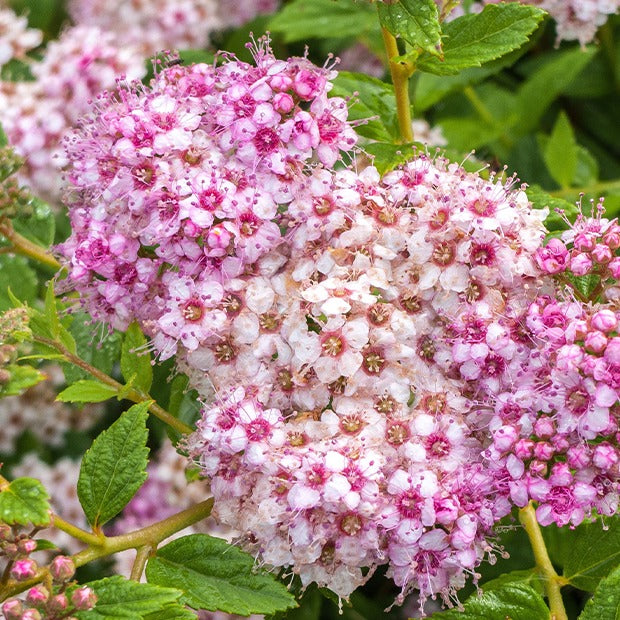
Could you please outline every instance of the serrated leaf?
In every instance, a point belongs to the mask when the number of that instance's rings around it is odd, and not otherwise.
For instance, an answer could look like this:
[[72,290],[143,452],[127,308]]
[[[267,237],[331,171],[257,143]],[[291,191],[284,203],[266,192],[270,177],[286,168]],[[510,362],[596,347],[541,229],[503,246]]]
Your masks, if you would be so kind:
[[[376,142],[367,145],[363,148],[372,158],[373,164],[377,169],[381,175],[395,168],[399,165],[413,158],[417,147],[415,144],[400,144]],[[419,145],[420,149],[424,152],[424,145]]]
[[143,402],[133,406],[122,414],[120,418],[98,436],[84,456],[81,465],[77,488],[78,497],[89,522],[94,528],[98,528],[121,511],[147,478],[146,470],[148,451],[146,444],[148,435],[146,424],[149,402]]
[[579,617],[579,620],[620,620],[620,566],[617,566],[607,577],[601,580],[593,596],[587,603],[582,613]]
[[574,587],[591,592],[595,590],[600,580],[608,575],[620,562],[620,517],[616,516],[605,520],[605,528],[600,521],[585,523],[576,528],[571,539],[572,543],[565,559],[563,575]]
[[116,396],[118,392],[115,388],[102,383],[96,380],[85,379],[74,383],[58,394],[56,400],[63,402],[84,403],[91,403],[102,402]]
[[156,556],[150,559],[146,568],[146,576],[150,583],[173,586],[183,590],[183,601],[195,609],[217,610],[241,615],[258,614],[270,614],[297,606],[295,600],[283,584],[279,583],[271,574],[255,571],[254,560],[251,556],[230,545],[223,540],[202,534],[195,534],[177,539],[158,550]]
[[364,120],[369,121],[355,127],[357,133],[365,137],[382,142],[393,142],[399,138],[398,118],[396,111],[396,101],[393,88],[388,84],[376,78],[371,77],[364,74],[342,71],[338,75],[334,81],[334,85],[329,96],[337,96],[345,98],[352,98],[348,118],[353,121]]
[[197,614],[189,609],[179,604],[171,604],[154,613],[143,616],[144,620],[194,620],[197,618]]
[[444,25],[443,48],[443,59],[428,55],[422,56],[418,59],[417,66],[419,70],[440,75],[453,75],[466,68],[479,67],[485,63],[499,58],[519,48],[525,44],[546,13],[538,8],[513,2],[499,5],[487,5],[481,13],[462,16]]
[[574,180],[577,167],[578,156],[576,139],[570,122],[564,111],[561,111],[557,119],[545,148],[543,155],[547,168],[553,178],[560,186],[565,188],[571,186]]
[[569,279],[573,287],[580,295],[583,300],[595,301],[592,297],[594,293],[600,285],[601,277],[595,274],[590,274],[582,276],[575,276],[569,273]]
[[380,21],[383,27],[395,36],[401,38],[415,48],[420,48],[433,55],[439,56],[441,48],[441,29],[437,4],[432,0],[397,0],[389,3],[381,2],[377,5]]
[[544,594],[544,581],[537,569],[516,570],[505,573],[494,579],[486,582],[481,585],[481,589],[485,592],[501,589],[505,586],[519,584],[531,587],[537,592],[542,595]]
[[86,584],[93,589],[97,596],[97,602],[93,610],[77,612],[73,614],[81,620],[96,620],[100,618],[108,620],[119,618],[124,618],[132,620],[139,620],[150,614],[160,612],[179,599],[181,592],[176,589],[131,581],[117,575]]
[[12,480],[0,493],[0,521],[9,524],[44,526],[50,524],[50,513],[49,496],[41,482],[32,478],[23,477]]
[[433,620],[479,620],[483,618],[487,620],[526,620],[549,618],[549,610],[540,594],[530,586],[518,583],[516,584],[506,584],[498,589],[483,590],[483,595],[474,594],[465,602],[463,611],[451,610],[433,614]]
[[[76,355],[90,365],[109,375],[119,358],[121,338],[118,332],[109,333],[107,327],[95,328],[92,319],[88,314],[81,312],[72,315],[73,320],[68,328],[76,343]],[[91,377],[90,373],[77,366],[68,363],[63,366],[67,383],[74,383],[81,379],[87,379]]]
[[151,363],[151,356],[145,349],[147,344],[147,340],[140,329],[137,323],[133,322],[126,331],[122,343],[120,364],[123,376],[128,382],[133,376],[133,386],[144,393],[148,394],[152,384],[153,378],[153,369]]
[[375,8],[369,4],[361,3],[350,0],[340,0],[336,3],[332,0],[293,0],[284,7],[269,23],[268,29],[281,34],[285,42],[304,41],[310,38],[340,38],[352,36],[359,37],[368,32],[378,28],[378,22]]
[[55,338],[59,335],[60,329],[56,300],[54,289],[54,280],[52,279],[48,284],[45,297],[45,317],[47,321],[47,326],[53,338]]
[[20,256],[13,256],[4,254],[0,256],[0,311],[4,311],[12,307],[7,291],[10,288],[13,294],[22,302],[34,303],[37,295],[38,280],[36,274],[30,267],[27,260]]
[[550,60],[531,75],[518,91],[517,100],[518,104],[519,118],[514,127],[514,131],[519,135],[523,135],[532,131],[538,124],[543,114],[554,100],[578,75],[595,56],[595,47],[583,49],[577,47],[546,55]]

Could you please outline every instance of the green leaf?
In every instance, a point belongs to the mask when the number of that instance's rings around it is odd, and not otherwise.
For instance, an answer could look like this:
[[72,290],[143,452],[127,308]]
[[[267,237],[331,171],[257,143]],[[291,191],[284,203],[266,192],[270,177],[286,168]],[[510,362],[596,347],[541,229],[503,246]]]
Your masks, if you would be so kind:
[[117,395],[117,390],[112,387],[95,380],[84,379],[74,383],[58,394],[57,400],[62,402],[87,403],[103,402]]
[[400,144],[376,142],[367,145],[363,148],[373,159],[373,164],[382,175],[414,157],[415,150],[418,146],[423,153],[425,149],[424,145],[406,144]]
[[531,132],[538,124],[543,114],[558,95],[571,83],[593,58],[596,52],[594,47],[583,49],[577,47],[545,55],[547,62],[529,77],[519,90],[517,98],[519,118],[514,127],[514,131],[520,135]]
[[60,323],[58,315],[55,292],[54,291],[54,281],[53,279],[49,281],[46,292],[45,301],[45,316],[48,328],[53,338],[57,338],[60,332]]
[[[189,378],[183,374],[177,374],[171,382],[168,411],[178,419],[193,428],[200,417],[201,405],[198,394],[195,390],[188,389]],[[168,435],[172,442],[176,444],[182,435],[175,429],[167,425],[166,428]]]
[[54,242],[55,232],[55,218],[50,206],[39,198],[33,197],[29,204],[34,212],[28,217],[18,217],[11,220],[15,231],[32,241],[43,247],[47,248]]
[[4,311],[12,307],[7,291],[10,288],[12,292],[17,298],[30,304],[34,303],[37,295],[37,287],[38,281],[36,275],[29,265],[27,260],[20,256],[14,256],[3,254],[0,257],[0,311]]
[[50,516],[49,495],[40,481],[24,477],[13,480],[0,492],[0,522],[12,524],[43,526],[50,524]]
[[420,48],[432,55],[440,56],[441,47],[441,29],[438,8],[434,0],[397,0],[389,3],[383,2],[377,4],[381,25],[395,36],[401,38],[415,48]]
[[[106,374],[111,374],[114,365],[119,358],[121,337],[118,332],[109,332],[107,326],[98,327],[93,325],[93,320],[88,314],[81,312],[70,315],[74,318],[68,329],[76,343],[76,353],[79,358]],[[67,383],[74,383],[81,379],[87,379],[92,376],[85,370],[72,364],[66,363],[63,367]]]
[[0,396],[2,397],[18,395],[22,394],[25,390],[45,380],[46,378],[45,374],[33,367],[25,365],[12,364],[5,368],[10,374],[10,378],[8,382],[0,386]]
[[543,154],[546,165],[551,175],[558,184],[562,187],[570,187],[574,180],[577,167],[578,156],[576,139],[570,122],[564,111],[561,111],[557,119]]
[[343,71],[338,74],[329,96],[336,96],[352,99],[352,103],[349,107],[348,119],[353,121],[364,120],[368,122],[355,126],[356,132],[365,137],[382,142],[393,142],[399,138],[398,118],[396,111],[396,102],[393,88],[388,84],[376,78],[371,77],[364,74]]
[[444,25],[443,50],[443,59],[428,55],[418,58],[417,69],[439,75],[448,75],[457,74],[460,70],[470,67],[478,67],[485,63],[496,59],[524,45],[545,15],[544,11],[532,6],[522,5],[517,3],[487,5],[481,13],[462,16]]
[[617,566],[606,578],[601,580],[593,596],[588,602],[578,620],[620,620],[620,566]]
[[531,587],[522,583],[507,583],[501,587],[485,590],[483,585],[483,595],[474,594],[465,602],[463,611],[451,610],[433,614],[433,620],[495,620],[528,620],[549,618],[549,610],[540,594]]
[[44,539],[36,539],[36,551],[49,550],[57,550],[58,546],[54,543],[48,540]]
[[501,589],[507,585],[512,585],[519,584],[531,587],[540,594],[544,594],[544,581],[537,569],[516,570],[505,573],[494,579],[486,582],[481,585],[483,592],[489,592],[495,590]]
[[145,620],[194,620],[198,617],[196,613],[179,604],[170,604],[161,609],[161,610],[154,613],[143,616]]
[[120,364],[123,376],[127,382],[135,375],[133,386],[144,393],[148,394],[152,384],[153,378],[153,369],[151,363],[151,356],[146,350],[147,340],[140,329],[137,323],[133,322],[127,330],[123,339]]
[[0,148],[8,145],[8,139],[4,130],[1,124],[0,125]]
[[[131,581],[117,575],[86,584],[93,589],[98,598],[96,605],[92,610],[78,612],[73,614],[81,620],[95,620],[102,618],[109,620],[117,618],[125,618],[133,620],[138,620],[153,614],[157,614],[167,609],[178,600],[182,593],[176,589]],[[155,618],[171,618],[175,616],[164,616],[156,615]],[[185,618],[182,614],[179,618]]]
[[90,524],[94,527],[98,528],[121,511],[147,478],[146,470],[148,451],[146,444],[148,435],[146,424],[149,402],[144,402],[133,406],[121,415],[121,417],[95,439],[91,447],[83,457],[77,488],[78,497]]
[[478,118],[466,117],[459,118],[446,118],[439,121],[442,132],[451,147],[457,150],[465,151],[477,148],[483,145],[488,144],[501,137],[506,129],[501,124],[490,124]]
[[526,188],[526,194],[535,209],[549,208],[549,214],[545,220],[545,225],[548,231],[562,230],[566,230],[567,225],[558,210],[564,214],[572,222],[578,211],[576,205],[560,198],[553,197],[537,185],[533,185]]
[[607,576],[620,562],[620,517],[605,518],[605,526],[599,521],[580,525],[573,533],[570,549],[565,559],[563,575],[574,587],[591,592],[595,590],[600,580]]
[[329,38],[360,37],[372,30],[378,29],[378,22],[375,8],[369,4],[356,2],[352,0],[340,0],[336,3],[332,0],[293,0],[284,7],[269,23],[269,30],[281,34],[285,42],[304,41],[310,38]]
[[195,609],[217,610],[241,615],[258,614],[270,614],[297,606],[290,592],[270,574],[255,571],[254,560],[251,556],[230,545],[223,540],[202,534],[195,534],[177,539],[158,550],[156,556],[150,559],[146,568],[147,579],[151,583],[172,586],[184,590],[183,601]]

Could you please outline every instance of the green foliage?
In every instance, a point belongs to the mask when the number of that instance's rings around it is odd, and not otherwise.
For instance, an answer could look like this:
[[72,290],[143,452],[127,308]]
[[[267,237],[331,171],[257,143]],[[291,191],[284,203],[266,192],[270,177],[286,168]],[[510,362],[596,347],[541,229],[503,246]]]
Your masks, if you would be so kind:
[[565,559],[563,576],[568,579],[571,585],[582,590],[593,591],[598,587],[599,582],[620,564],[620,517],[616,516],[606,520],[605,528],[600,521],[582,524],[571,537],[571,544]]
[[583,612],[579,617],[579,620],[620,620],[620,566],[617,566],[607,577],[601,580],[593,596],[588,602]]
[[443,38],[443,58],[438,58],[432,55],[426,55],[419,58],[417,65],[419,70],[440,75],[453,75],[464,69],[471,67],[478,67],[485,63],[496,59],[523,46],[538,26],[545,13],[536,7],[514,3],[503,5],[489,5],[479,14],[466,15],[445,24]]
[[12,307],[7,292],[9,288],[17,298],[29,304],[33,304],[37,296],[38,286],[38,281],[35,273],[29,265],[27,260],[20,256],[14,256],[3,254],[0,257],[0,311],[4,311]]
[[147,341],[137,323],[133,322],[126,331],[123,340],[120,359],[121,371],[126,381],[139,390],[148,395],[153,381],[153,371],[150,353],[146,352]]
[[0,521],[9,524],[44,526],[50,524],[50,516],[49,495],[43,486],[39,481],[32,478],[23,477],[15,479],[2,489],[0,493]]
[[28,216],[20,216],[12,219],[12,224],[15,231],[28,239],[41,246],[47,248],[54,242],[56,228],[54,215],[49,205],[39,198],[33,197],[29,202],[29,208],[32,213]]
[[396,111],[396,102],[393,88],[388,84],[378,79],[358,73],[344,72],[339,72],[330,95],[353,99],[349,109],[349,119],[354,121],[363,120],[368,122],[356,126],[357,133],[364,137],[381,142],[394,143],[399,137],[398,121]]
[[313,0],[309,2],[305,0],[293,0],[284,7],[269,23],[269,30],[281,34],[285,42],[303,41],[310,38],[338,38],[350,36],[360,37],[369,32],[378,28],[376,10],[372,5],[348,0]]
[[568,227],[560,214],[564,214],[569,220],[573,220],[577,213],[577,208],[575,204],[566,201],[552,196],[543,190],[540,186],[533,185],[526,188],[526,193],[529,200],[532,204],[533,208],[538,209],[548,208],[549,213],[545,221],[545,226],[550,231],[563,230]]
[[[92,610],[79,612],[73,614],[81,620],[95,620],[99,619],[114,620],[118,619],[137,620],[147,618],[160,620],[185,617],[183,608],[175,604],[181,595],[181,591],[171,588],[158,586],[128,580],[120,576],[114,576],[86,584],[93,589],[98,598],[96,605]],[[167,615],[171,610],[176,611],[180,609],[182,613],[178,615]],[[189,618],[196,617],[190,614]]]
[[[187,376],[183,374],[179,374],[174,377],[171,383],[169,402],[167,410],[178,419],[192,428],[200,416],[201,405],[196,391],[189,389],[188,385],[189,381]],[[181,437],[180,433],[171,427],[167,427],[168,435],[174,443],[178,442]]]
[[[382,142],[378,142],[365,145],[365,150],[372,158],[373,163],[381,175],[395,168],[399,165],[412,158],[415,148],[415,144],[395,144],[391,142],[386,143]],[[424,150],[424,146],[420,144],[422,151]]]
[[381,2],[377,4],[381,25],[396,37],[400,37],[414,48],[420,48],[432,55],[439,56],[441,49],[441,29],[437,4],[432,0],[398,0],[388,3]]
[[179,604],[168,604],[159,611],[143,616],[145,620],[195,620],[198,616],[186,607]]
[[549,618],[549,610],[540,594],[532,587],[523,583],[506,583],[498,587],[493,586],[487,590],[482,585],[483,595],[474,594],[465,602],[463,611],[453,610],[437,613],[430,616],[434,620],[479,620],[483,618],[487,620],[505,620],[509,618],[513,620],[528,620]]
[[10,379],[5,383],[0,386],[0,397],[13,396],[21,394],[27,389],[36,385],[47,378],[42,372],[28,365],[11,364],[3,368],[10,374]]
[[105,401],[117,395],[117,389],[96,380],[84,379],[76,382],[70,385],[58,394],[57,399],[62,402],[83,403],[93,403]]
[[217,610],[241,615],[258,614],[270,614],[297,606],[295,600],[283,584],[279,583],[271,574],[254,571],[254,558],[229,544],[224,540],[201,534],[195,534],[175,540],[158,550],[156,556],[150,559],[146,568],[147,579],[151,583],[176,587],[184,591],[182,601],[197,609]]
[[120,418],[98,436],[83,458],[77,487],[78,497],[89,522],[94,528],[98,528],[120,512],[130,500],[146,479],[146,464],[149,450],[146,445],[148,434],[146,424],[149,402],[144,402],[133,406],[122,414]]
[[563,187],[569,187],[573,182],[577,169],[578,158],[577,145],[574,133],[567,115],[562,111],[558,117],[544,152],[544,160],[551,175],[558,184]]

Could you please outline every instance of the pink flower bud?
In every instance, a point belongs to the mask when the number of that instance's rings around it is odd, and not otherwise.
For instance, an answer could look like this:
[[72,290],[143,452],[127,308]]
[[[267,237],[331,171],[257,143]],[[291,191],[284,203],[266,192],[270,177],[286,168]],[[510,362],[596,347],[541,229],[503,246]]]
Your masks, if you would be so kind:
[[292,79],[285,75],[280,74],[272,77],[269,84],[272,89],[276,91],[285,91],[289,89],[292,85]]
[[231,232],[221,225],[215,225],[209,232],[206,241],[209,249],[205,253],[210,256],[222,256],[225,254],[233,236]]
[[587,334],[584,342],[585,348],[589,351],[595,353],[600,353],[604,351],[607,345],[608,339],[602,332],[598,331],[594,331]]
[[608,246],[600,244],[596,246],[593,250],[591,254],[592,258],[597,262],[601,264],[605,264],[610,262],[612,260],[613,256],[612,252]]
[[515,456],[522,460],[531,458],[533,452],[534,442],[529,439],[519,439],[515,444],[514,448],[514,452]]
[[570,268],[573,273],[578,276],[585,275],[591,270],[592,266],[592,260],[585,254],[578,254],[572,258],[570,264]]
[[71,596],[71,601],[77,610],[88,610],[93,608],[97,601],[97,597],[93,590],[86,585],[75,590]]
[[548,467],[546,462],[534,459],[530,462],[529,466],[529,470],[532,475],[541,476],[546,475]]
[[22,539],[17,542],[17,547],[19,552],[23,554],[28,555],[34,552],[37,548],[37,544],[35,540],[28,538],[26,539]]
[[595,466],[604,471],[608,471],[615,465],[618,463],[619,457],[616,448],[607,443],[601,443],[595,448],[592,461]]
[[7,620],[17,620],[21,617],[23,610],[23,605],[21,601],[17,599],[9,599],[3,603],[2,607],[2,611],[6,619]]
[[618,324],[615,312],[609,309],[603,309],[598,311],[592,316],[591,323],[592,327],[603,332],[607,332],[615,330]]
[[536,458],[542,461],[547,461],[551,459],[554,455],[555,451],[552,445],[546,442],[538,442],[534,447],[534,454]]
[[17,545],[11,542],[3,544],[2,549],[4,553],[8,558],[13,559],[19,555],[19,551]]
[[38,585],[28,590],[27,597],[27,601],[30,605],[35,606],[41,605],[47,602],[49,598],[49,591],[43,585]]
[[567,453],[567,461],[570,467],[576,469],[582,469],[588,466],[590,462],[590,458],[588,450],[585,446],[579,445],[575,445],[570,447]]
[[587,252],[593,250],[596,244],[596,238],[589,234],[582,232],[576,235],[573,244],[576,249]]
[[59,555],[55,557],[50,566],[50,572],[54,581],[57,582],[64,582],[70,580],[75,573],[75,565],[72,559],[66,556]]
[[287,114],[293,109],[295,104],[292,96],[286,93],[277,93],[273,99],[273,105],[276,110],[281,113]]
[[67,608],[69,604],[67,597],[63,592],[52,597],[48,603],[48,607],[49,611],[56,612],[64,612]]
[[555,424],[550,418],[544,417],[537,420],[534,425],[535,432],[538,437],[542,439],[546,439],[551,437],[556,433]]
[[35,561],[29,558],[26,558],[15,562],[10,571],[11,577],[17,581],[23,581],[31,578],[35,576],[37,569],[37,565]]
[[539,267],[547,273],[552,274],[559,273],[565,270],[567,265],[569,256],[568,251],[564,243],[559,238],[552,238],[544,248],[539,248],[536,254],[536,260]]
[[604,357],[607,362],[613,364],[620,364],[620,337],[614,337],[609,341],[607,346],[605,350]]
[[620,257],[617,257],[612,259],[608,265],[608,268],[615,279],[620,279]]
[[613,250],[620,248],[620,227],[616,225],[610,228],[603,238],[604,243]]
[[42,618],[41,614],[38,610],[34,609],[28,609],[21,615],[21,620],[42,620]]
[[5,524],[0,524],[0,541],[4,541],[13,540],[14,536],[13,530],[12,529],[9,525]]

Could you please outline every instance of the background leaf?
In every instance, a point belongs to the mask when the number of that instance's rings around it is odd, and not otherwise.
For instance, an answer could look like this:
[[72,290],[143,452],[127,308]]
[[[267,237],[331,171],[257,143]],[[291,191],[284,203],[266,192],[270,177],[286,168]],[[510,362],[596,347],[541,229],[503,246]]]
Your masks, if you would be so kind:
[[618,620],[620,617],[620,566],[617,566],[606,578],[601,580],[593,596],[588,602],[585,607],[583,613],[579,616],[579,620]]
[[50,523],[49,495],[43,486],[39,481],[32,478],[23,477],[15,479],[0,492],[0,521],[9,524],[14,524],[42,526]]
[[577,169],[578,158],[577,145],[574,133],[569,120],[565,112],[561,111],[557,119],[552,132],[544,150],[544,160],[551,175],[558,184],[563,187],[569,187],[574,180]]
[[254,558],[229,544],[224,540],[201,534],[195,534],[175,540],[158,550],[156,556],[150,559],[146,568],[147,579],[151,583],[172,586],[184,590],[183,601],[197,609],[217,610],[241,615],[258,614],[270,614],[296,606],[295,600],[283,584],[279,583],[272,574],[254,571]]
[[98,436],[84,456],[81,466],[77,487],[78,497],[90,524],[97,528],[119,513],[131,499],[147,478],[146,470],[148,451],[146,444],[148,434],[146,424],[149,403],[145,402],[133,406],[122,414],[120,418]]
[[133,322],[129,327],[126,332],[123,339],[120,364],[123,376],[127,382],[135,375],[133,386],[145,394],[148,394],[152,384],[153,378],[153,369],[151,363],[151,355],[145,350],[147,343],[146,339],[137,323]]

